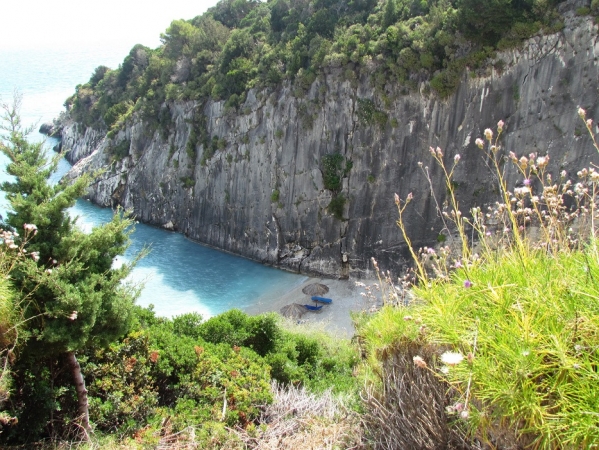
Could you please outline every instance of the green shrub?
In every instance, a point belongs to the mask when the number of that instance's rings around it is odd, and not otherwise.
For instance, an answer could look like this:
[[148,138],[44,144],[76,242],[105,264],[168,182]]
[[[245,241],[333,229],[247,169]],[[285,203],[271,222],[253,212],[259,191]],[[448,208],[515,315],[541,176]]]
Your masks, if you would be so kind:
[[189,159],[193,161],[194,159],[195,161],[196,151],[196,147],[198,143],[198,138],[196,132],[194,128],[192,128],[187,142],[186,149],[186,153]]
[[182,183],[183,187],[188,189],[193,187],[195,186],[195,182],[193,178],[188,176],[184,176],[186,177],[181,177],[180,179]]
[[273,313],[268,314],[263,314],[256,316],[250,316],[248,321],[249,329],[249,337],[244,341],[244,345],[252,349],[257,353],[262,356],[274,351],[281,336],[281,330],[277,322],[277,316]]
[[[324,187],[334,193],[338,193],[341,189],[342,185],[342,179],[348,175],[353,166],[353,161],[344,159],[344,156],[339,153],[330,154],[324,155],[321,160],[321,170],[323,178]],[[345,166],[342,164],[345,161]]]
[[590,14],[591,13],[591,9],[588,7],[580,7],[576,9],[576,14],[579,16],[585,16]]
[[188,313],[177,316],[172,319],[173,325],[173,332],[177,335],[188,336],[194,339],[199,339],[201,336],[200,331],[200,327],[202,323],[202,316],[197,313]]
[[133,108],[133,104],[127,101],[123,101],[114,105],[109,108],[103,116],[103,119],[106,125],[109,129],[122,117]]
[[201,337],[207,342],[216,344],[221,343],[226,343],[230,345],[242,346],[245,341],[249,336],[249,325],[250,317],[238,309],[233,309],[217,316],[211,318],[201,325],[199,331]]
[[216,343],[224,343],[234,346],[243,346],[251,348],[262,356],[270,352],[274,349],[279,338],[280,331],[274,314],[267,314],[256,316],[249,316],[239,310],[233,309],[210,319],[204,323],[199,328],[200,336],[207,342]]
[[85,372],[90,401],[90,418],[100,430],[108,431],[119,428],[126,428],[135,429],[140,423],[144,423],[153,413],[155,408],[158,404],[158,393],[151,375],[151,368],[153,355],[150,349],[147,333],[137,331],[132,333],[121,342],[112,345],[107,349],[98,349],[86,357],[81,363]]
[[[269,371],[265,369],[264,365],[253,351],[243,348],[234,348],[224,345],[213,347],[213,351],[197,350],[197,364],[192,374],[189,388],[185,395],[185,401],[195,403],[192,416],[185,419],[192,419],[189,424],[198,423],[207,420],[222,421],[231,426],[238,424],[244,426],[257,419],[260,412],[259,406],[272,402]],[[182,401],[178,400],[177,405]]]
[[384,128],[387,123],[388,119],[388,114],[376,108],[374,102],[369,99],[358,99],[358,107],[357,114],[361,124],[366,125],[372,125],[377,124],[380,128]]
[[274,379],[285,383],[302,384],[313,392],[323,392],[330,388],[335,393],[347,395],[357,400],[358,387],[360,380],[354,376],[354,371],[360,359],[355,346],[351,341],[333,337],[328,333],[320,329],[312,327],[287,325],[281,336],[275,352],[267,354],[265,359],[271,367],[271,374]]
[[305,336],[299,336],[295,341],[295,346],[298,353],[297,356],[297,360],[298,364],[302,365],[306,365],[308,364],[314,366],[317,364],[321,355],[319,342],[315,339],[311,339]]
[[343,215],[346,199],[342,194],[336,194],[331,200],[328,206],[328,209],[333,216],[339,220],[343,220]]
[[279,200],[280,195],[280,191],[277,189],[276,189],[272,191],[271,196],[271,202],[273,203],[277,203]]
[[128,156],[130,151],[131,141],[127,139],[125,139],[118,144],[113,147],[110,147],[110,153],[115,160],[121,160],[127,156]]

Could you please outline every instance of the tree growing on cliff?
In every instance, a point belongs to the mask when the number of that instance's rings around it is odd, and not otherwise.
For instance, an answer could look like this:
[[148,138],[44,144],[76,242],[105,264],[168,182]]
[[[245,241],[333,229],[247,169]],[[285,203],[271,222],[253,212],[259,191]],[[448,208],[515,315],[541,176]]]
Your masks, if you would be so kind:
[[466,37],[475,41],[485,44],[495,44],[507,30],[509,30],[516,22],[527,20],[527,15],[531,13],[535,2],[534,0],[459,0],[457,3],[459,13],[458,18],[459,27]]
[[[16,240],[28,238],[28,257],[18,261],[12,272],[12,282],[20,294],[28,339],[21,349],[15,379],[22,393],[40,391],[39,386],[47,381],[46,390],[53,386],[54,380],[47,380],[49,371],[43,369],[51,366],[71,373],[77,395],[77,408],[81,426],[87,437],[91,429],[88,417],[87,391],[75,352],[90,346],[104,346],[128,330],[135,293],[122,282],[133,265],[126,264],[118,268],[113,267],[113,259],[127,248],[131,221],[121,213],[116,213],[112,221],[85,234],[77,226],[67,211],[83,193],[89,182],[88,176],[80,178],[71,183],[49,184],[48,177],[56,170],[58,158],[47,159],[42,143],[30,143],[27,139],[28,130],[22,127],[18,112],[20,102],[17,97],[13,105],[2,104],[0,151],[9,159],[7,171],[14,179],[1,184],[10,206],[4,225],[22,234]],[[36,426],[40,432],[56,407],[55,403],[31,394],[29,398],[37,402],[21,401],[19,426],[27,427],[29,437]]]

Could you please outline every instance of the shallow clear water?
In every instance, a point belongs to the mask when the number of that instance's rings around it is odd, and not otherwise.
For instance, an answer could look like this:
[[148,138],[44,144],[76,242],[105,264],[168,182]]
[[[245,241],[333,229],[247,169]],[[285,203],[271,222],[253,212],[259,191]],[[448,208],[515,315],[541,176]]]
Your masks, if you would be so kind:
[[[145,306],[153,304],[158,314],[168,316],[194,311],[208,317],[233,308],[247,309],[258,302],[266,303],[304,281],[306,277],[281,271],[238,257],[196,244],[180,235],[138,223],[132,237],[132,244],[125,258],[130,258],[144,247],[150,247],[150,253],[140,262],[131,275],[131,280],[145,285],[138,302]],[[87,81],[96,66],[103,65],[115,68],[125,55],[110,48],[97,47],[84,50],[56,49],[52,50],[0,51],[0,96],[4,102],[11,101],[13,89],[17,88],[23,95],[22,117],[25,123],[30,124],[49,121],[58,115],[66,98],[73,93],[76,85]],[[73,214],[80,216],[78,222],[85,229],[109,220],[112,210],[97,207],[85,201],[79,201],[72,210]],[[68,162],[62,161],[58,172],[63,173],[68,169]],[[43,138],[34,131],[31,138],[35,140]],[[57,141],[49,140],[47,145],[52,146]],[[7,175],[1,174],[0,181]]]
[[[145,306],[152,304],[160,315],[171,316],[195,310],[206,317],[234,308],[244,309],[253,306],[258,300],[266,301],[277,296],[304,281],[305,277],[264,266],[255,262],[206,247],[186,239],[183,235],[156,228],[143,224],[136,224],[132,239],[132,244],[125,256],[127,260],[148,246],[150,253],[138,263],[131,277],[132,281],[146,283],[138,303]],[[79,223],[85,230],[96,224],[110,220],[112,211],[104,208],[99,208],[81,199],[72,210],[74,215],[80,215]]]

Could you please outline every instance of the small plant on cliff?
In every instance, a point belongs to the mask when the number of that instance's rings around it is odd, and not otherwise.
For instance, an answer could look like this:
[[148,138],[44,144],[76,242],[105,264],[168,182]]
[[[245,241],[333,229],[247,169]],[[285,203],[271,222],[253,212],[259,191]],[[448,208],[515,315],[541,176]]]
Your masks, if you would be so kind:
[[333,196],[328,207],[332,215],[339,220],[343,220],[343,211],[346,199],[340,192],[342,188],[342,182],[343,178],[347,177],[353,166],[352,160],[347,159],[339,153],[328,154],[323,156],[321,162],[321,169],[324,187],[332,192]]
[[331,200],[328,207],[329,210],[334,217],[339,220],[343,220],[343,215],[346,199],[342,194],[336,194]]
[[384,128],[388,121],[388,115],[384,112],[376,108],[376,107],[373,101],[369,99],[358,99],[358,107],[357,114],[361,124],[366,125],[372,125],[377,124],[381,129]]
[[[359,329],[372,365],[376,367],[387,392],[396,391],[399,404],[410,401],[425,408],[431,404],[430,393],[437,391],[436,406],[429,416],[438,421],[436,445],[446,445],[453,439],[477,439],[494,446],[529,446],[541,449],[564,447],[588,448],[599,439],[594,412],[599,406],[594,388],[595,368],[599,363],[599,282],[599,254],[597,242],[596,204],[599,187],[599,174],[593,167],[581,170],[573,183],[563,171],[556,175],[548,172],[549,156],[505,154],[499,142],[505,125],[500,120],[496,137],[491,129],[485,130],[485,138],[475,140],[493,171],[498,183],[500,201],[483,213],[480,208],[473,208],[469,216],[460,210],[452,185],[453,168],[461,161],[456,154],[449,169],[445,165],[445,156],[440,148],[430,150],[432,157],[444,172],[449,196],[447,210],[440,210],[452,235],[457,232],[458,242],[449,242],[439,250],[411,250],[416,266],[414,300],[407,305],[400,299],[394,283],[387,286],[385,307]],[[370,396],[369,421],[373,429],[386,434],[378,439],[388,439],[394,428],[380,427],[380,419],[395,413],[395,404],[386,403],[376,410],[378,392],[375,388]],[[389,372],[400,353],[412,356],[398,365],[402,380],[432,375],[428,390],[409,397],[416,392],[396,383],[398,372]],[[510,189],[503,174],[504,154],[521,178],[520,186]],[[412,194],[404,201],[396,196],[400,228],[409,244],[403,212],[412,199]],[[580,114],[598,152],[592,122],[581,109]],[[565,204],[565,199],[572,199],[572,206]],[[430,420],[422,423],[420,429],[430,424]]]
[[278,189],[274,189],[271,194],[271,202],[273,203],[277,203],[279,200],[280,195],[280,191]]

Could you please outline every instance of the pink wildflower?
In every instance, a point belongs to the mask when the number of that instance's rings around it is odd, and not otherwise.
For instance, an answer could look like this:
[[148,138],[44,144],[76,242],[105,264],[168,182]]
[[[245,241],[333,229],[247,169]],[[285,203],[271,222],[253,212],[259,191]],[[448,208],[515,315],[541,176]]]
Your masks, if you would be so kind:
[[33,232],[34,235],[38,233],[37,232],[38,230],[36,225],[35,224],[31,224],[25,223],[23,226],[24,229],[28,232]]
[[414,364],[418,367],[421,368],[427,368],[427,364],[423,358],[419,356],[414,356],[413,359]]

